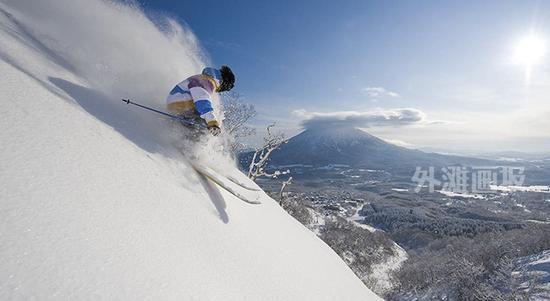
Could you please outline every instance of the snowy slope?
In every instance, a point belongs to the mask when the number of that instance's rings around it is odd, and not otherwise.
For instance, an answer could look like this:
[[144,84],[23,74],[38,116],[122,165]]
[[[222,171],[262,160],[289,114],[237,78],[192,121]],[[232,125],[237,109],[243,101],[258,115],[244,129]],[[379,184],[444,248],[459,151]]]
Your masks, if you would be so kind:
[[[272,300],[379,300],[354,275],[332,250],[265,196],[259,206],[246,204],[198,176],[172,144],[178,136],[167,121],[122,105],[118,99],[122,97],[135,97],[160,108],[162,95],[178,80],[200,69],[204,61],[191,33],[171,21],[166,21],[163,33],[137,9],[98,1],[60,1],[0,1],[0,117],[0,299],[83,299]],[[234,167],[226,167],[226,172],[238,173]],[[219,162],[218,166],[232,166],[227,162]]]
[[514,263],[514,270],[512,274],[515,279],[519,284],[519,289],[531,292],[530,300],[538,301],[539,300],[550,300],[550,249],[533,255],[518,258]]

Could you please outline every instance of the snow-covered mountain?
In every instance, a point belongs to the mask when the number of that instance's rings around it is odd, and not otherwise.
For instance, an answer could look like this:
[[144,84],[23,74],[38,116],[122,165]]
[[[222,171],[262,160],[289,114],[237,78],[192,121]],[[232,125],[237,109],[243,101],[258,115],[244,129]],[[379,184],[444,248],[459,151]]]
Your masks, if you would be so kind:
[[413,170],[417,166],[442,166],[461,163],[478,164],[486,163],[491,161],[472,158],[444,155],[419,151],[402,147],[388,143],[383,140],[357,128],[341,126],[329,127],[310,128],[293,137],[278,150],[274,151],[270,163],[275,166],[301,164],[319,166],[333,164],[343,164],[356,167],[360,166],[375,169],[382,169],[386,170],[399,169]]
[[[177,129],[164,119],[126,106],[120,101],[120,97],[132,97],[152,106],[161,107],[164,94],[176,82],[200,69],[205,61],[192,33],[170,20],[163,20],[163,32],[137,8],[106,1],[88,0],[26,1],[0,1],[0,71],[2,82],[0,89],[0,142],[0,300],[50,299],[257,300],[378,300],[327,245],[281,209],[278,204],[264,194],[261,205],[251,205],[243,202],[197,174],[174,145],[181,141]],[[239,171],[226,159],[213,153],[211,159],[227,173],[236,175]]]

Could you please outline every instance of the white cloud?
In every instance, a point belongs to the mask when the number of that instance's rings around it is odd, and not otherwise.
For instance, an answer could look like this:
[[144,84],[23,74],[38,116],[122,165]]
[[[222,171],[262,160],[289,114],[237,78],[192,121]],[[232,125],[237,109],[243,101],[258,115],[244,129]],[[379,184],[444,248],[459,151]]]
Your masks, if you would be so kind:
[[405,128],[387,127],[373,127],[368,129],[369,133],[384,139],[401,140],[413,144],[418,148],[430,147],[439,150],[444,149],[449,152],[468,151],[474,152],[483,151],[505,151],[509,150],[527,152],[550,152],[550,132],[546,129],[550,128],[550,119],[544,116],[550,115],[550,110],[545,110],[538,108],[525,108],[527,109],[506,114],[502,114],[498,112],[493,113],[461,112],[429,111],[430,119],[419,126]]
[[371,86],[363,88],[360,90],[365,93],[370,97],[375,98],[389,97],[394,98],[401,97],[398,93],[390,91],[382,87],[369,87]]
[[416,124],[425,122],[426,118],[424,113],[418,109],[410,108],[399,108],[387,110],[380,109],[362,112],[354,111],[341,111],[325,113],[315,112],[308,112],[302,109],[294,111],[293,114],[303,119],[302,124],[303,128],[314,128],[330,126],[362,127],[381,126],[402,126]]

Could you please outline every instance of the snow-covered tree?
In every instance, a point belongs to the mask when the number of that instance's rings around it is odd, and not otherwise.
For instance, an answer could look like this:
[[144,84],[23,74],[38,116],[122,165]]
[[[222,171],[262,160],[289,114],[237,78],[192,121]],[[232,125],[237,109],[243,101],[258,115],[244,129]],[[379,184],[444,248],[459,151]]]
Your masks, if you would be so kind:
[[272,129],[275,127],[275,122],[267,126],[267,133],[264,138],[264,142],[262,146],[258,148],[256,148],[249,166],[248,177],[255,181],[259,177],[265,177],[276,178],[281,175],[288,174],[290,171],[289,170],[283,171],[278,170],[271,173],[269,173],[266,169],[268,161],[273,151],[277,149],[282,145],[288,142],[283,133],[281,132],[274,133]]
[[224,119],[223,124],[226,133],[228,133],[232,140],[230,146],[232,153],[235,153],[244,148],[242,141],[241,143],[242,138],[254,135],[255,133],[255,129],[247,125],[247,122],[257,114],[253,104],[244,102],[240,94],[236,92],[228,92],[223,98]]
[[278,202],[281,204],[284,198],[284,191],[285,189],[288,185],[292,184],[292,176],[290,176],[287,180],[282,182],[280,191],[279,192],[280,201]]

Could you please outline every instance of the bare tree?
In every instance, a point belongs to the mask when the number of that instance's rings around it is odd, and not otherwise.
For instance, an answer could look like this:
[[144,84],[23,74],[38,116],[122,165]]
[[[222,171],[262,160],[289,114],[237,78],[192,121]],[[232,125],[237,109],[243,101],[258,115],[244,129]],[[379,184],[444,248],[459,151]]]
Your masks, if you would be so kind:
[[[224,96],[223,101],[224,116],[225,118],[223,123],[225,131],[232,139],[230,143],[231,152],[234,154],[243,149],[244,145],[239,140],[245,137],[251,136],[255,134],[255,129],[245,124],[257,114],[253,105],[242,101],[240,93],[234,92],[230,92]],[[260,176],[275,178],[281,175],[288,174],[290,171],[276,171],[272,173],[268,173],[265,169],[269,158],[273,150],[277,149],[281,145],[288,141],[281,132],[275,133],[271,129],[276,125],[274,123],[267,126],[267,134],[264,138],[264,143],[262,147],[256,149],[249,167],[248,177],[254,180]],[[280,193],[282,194],[285,187],[291,183],[292,179],[291,176],[287,181],[283,182]]]
[[256,116],[256,111],[253,105],[249,103],[245,103],[242,99],[240,94],[236,92],[232,92],[224,94],[223,101],[224,118],[223,125],[225,130],[233,139],[230,146],[233,153],[235,153],[245,147],[240,141],[242,138],[254,135],[255,129],[246,124],[250,119]]
[[276,178],[281,175],[288,174],[290,170],[284,171],[280,171],[278,170],[271,173],[266,171],[267,163],[273,151],[279,148],[283,144],[288,142],[283,133],[279,132],[275,133],[272,132],[272,128],[276,125],[274,123],[267,126],[267,133],[264,138],[264,142],[261,147],[256,149],[254,153],[251,161],[249,166],[248,177],[255,181],[258,177],[262,177]]

